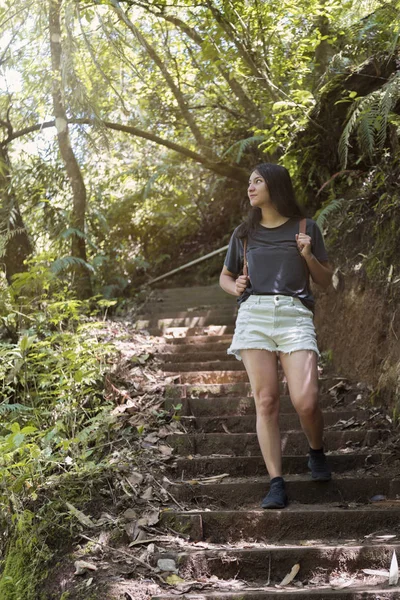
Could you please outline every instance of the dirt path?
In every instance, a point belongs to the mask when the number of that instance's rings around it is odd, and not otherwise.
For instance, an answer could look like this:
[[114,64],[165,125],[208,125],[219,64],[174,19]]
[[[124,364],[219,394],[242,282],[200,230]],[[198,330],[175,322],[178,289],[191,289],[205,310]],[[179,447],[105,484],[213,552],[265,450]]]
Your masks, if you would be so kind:
[[[181,422],[187,430],[170,436],[167,440],[178,456],[168,473],[171,504],[163,513],[161,523],[166,530],[180,534],[176,546],[154,556],[154,564],[160,559],[171,559],[182,582],[172,592],[156,596],[153,600],[169,600],[177,596],[199,600],[265,600],[278,597],[302,599],[400,599],[400,587],[388,585],[388,572],[394,549],[400,557],[400,481],[391,467],[397,466],[393,452],[389,452],[390,425],[380,412],[372,409],[362,388],[348,385],[335,376],[321,375],[320,387],[326,425],[326,446],[334,473],[330,483],[313,483],[307,470],[307,444],[282,382],[281,426],[285,476],[290,503],[285,510],[262,511],[260,503],[268,488],[268,479],[256,439],[254,406],[247,377],[241,362],[228,356],[226,352],[234,327],[236,302],[216,286],[204,288],[159,290],[147,305],[138,325],[154,335],[163,335],[165,342],[161,352],[166,373],[177,379],[167,388],[166,407],[180,405]],[[298,573],[287,586],[280,586],[282,579],[299,565]]]

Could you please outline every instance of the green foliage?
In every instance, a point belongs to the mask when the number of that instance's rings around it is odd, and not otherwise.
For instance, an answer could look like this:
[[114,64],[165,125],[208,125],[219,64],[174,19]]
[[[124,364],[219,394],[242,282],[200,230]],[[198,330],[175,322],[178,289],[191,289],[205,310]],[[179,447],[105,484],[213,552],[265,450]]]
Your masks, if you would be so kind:
[[342,198],[339,199],[334,199],[330,201],[323,207],[318,211],[314,217],[318,226],[322,230],[327,223],[329,219],[335,212],[343,207],[346,201]]
[[[383,149],[387,135],[387,128],[391,118],[391,112],[399,101],[400,97],[400,75],[396,73],[378,90],[372,92],[364,97],[354,99],[354,105],[351,109],[349,118],[341,136],[339,146],[339,152],[340,158],[343,168],[346,168],[348,157],[348,149],[350,145],[350,138],[353,132],[356,131],[360,150],[372,160],[377,152]],[[394,122],[396,122],[396,117],[394,114]]]

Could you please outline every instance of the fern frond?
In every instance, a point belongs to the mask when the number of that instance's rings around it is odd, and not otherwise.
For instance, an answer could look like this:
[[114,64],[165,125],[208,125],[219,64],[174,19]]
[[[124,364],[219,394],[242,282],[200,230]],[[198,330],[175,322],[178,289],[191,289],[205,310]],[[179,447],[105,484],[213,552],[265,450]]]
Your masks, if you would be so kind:
[[78,265],[82,266],[88,270],[93,273],[95,272],[94,268],[88,263],[79,257],[69,256],[59,258],[50,265],[50,270],[56,275],[69,268],[74,266],[78,266]]
[[316,222],[321,231],[325,225],[327,221],[329,216],[330,216],[336,211],[343,207],[345,202],[344,197],[339,199],[335,199],[330,202],[321,210],[316,218]]
[[355,102],[356,106],[354,107],[349,119],[343,131],[339,141],[339,156],[343,169],[345,169],[347,165],[349,142],[350,135],[353,131],[362,108],[360,104],[361,99],[356,99]]
[[222,155],[223,158],[230,153],[237,149],[237,153],[235,161],[237,163],[239,163],[242,157],[244,152],[247,148],[253,144],[258,143],[262,143],[267,137],[259,135],[260,136],[253,136],[236,142],[227,149]]
[[0,415],[1,415],[12,412],[13,413],[28,412],[33,410],[32,408],[19,403],[7,404],[2,403],[1,405],[0,403]]

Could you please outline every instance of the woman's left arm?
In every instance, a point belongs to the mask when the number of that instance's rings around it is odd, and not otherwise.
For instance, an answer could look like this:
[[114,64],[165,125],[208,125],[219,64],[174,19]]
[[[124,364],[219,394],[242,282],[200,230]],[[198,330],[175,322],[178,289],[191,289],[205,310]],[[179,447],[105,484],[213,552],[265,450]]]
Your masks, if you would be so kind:
[[306,262],[313,281],[324,289],[328,288],[331,282],[333,273],[332,269],[328,261],[324,261],[320,262],[312,253],[311,248],[311,237],[305,234],[301,233],[296,235],[296,239],[299,250]]

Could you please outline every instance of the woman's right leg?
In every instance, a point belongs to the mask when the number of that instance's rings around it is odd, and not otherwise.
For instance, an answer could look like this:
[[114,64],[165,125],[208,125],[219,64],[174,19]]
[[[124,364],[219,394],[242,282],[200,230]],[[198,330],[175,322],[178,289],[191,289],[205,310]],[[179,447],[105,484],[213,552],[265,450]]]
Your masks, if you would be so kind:
[[281,439],[279,425],[279,385],[277,363],[277,357],[275,352],[264,350],[249,349],[239,351],[249,378],[254,397],[256,410],[256,427],[259,444],[267,469],[271,479],[282,476]]

